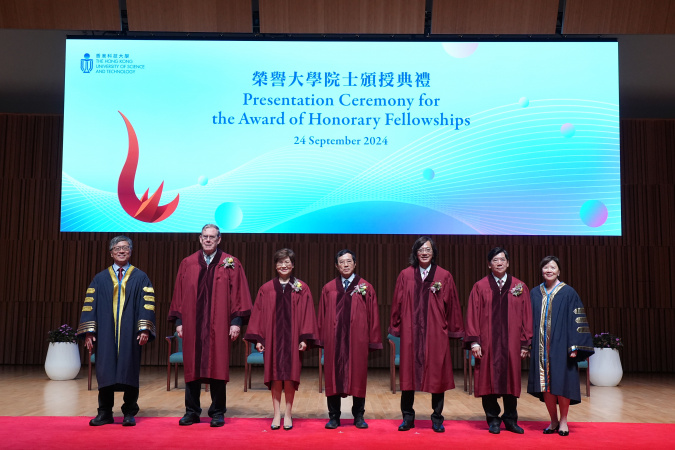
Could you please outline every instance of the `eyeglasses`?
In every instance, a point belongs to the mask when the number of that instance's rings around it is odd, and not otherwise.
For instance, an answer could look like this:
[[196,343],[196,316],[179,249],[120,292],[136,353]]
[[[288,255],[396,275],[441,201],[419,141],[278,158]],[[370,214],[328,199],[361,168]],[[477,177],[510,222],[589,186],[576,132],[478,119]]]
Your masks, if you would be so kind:
[[496,263],[501,262],[505,262],[507,261],[506,258],[493,258],[491,262]]
[[276,262],[276,267],[280,267],[278,268],[285,267],[292,267],[292,262],[278,262],[277,264]]
[[201,235],[202,240],[207,241],[211,240],[215,240],[218,239],[218,236]]
[[112,250],[114,253],[125,252],[130,250],[130,246],[116,246],[118,247],[113,247]]
[[433,249],[431,248],[426,247],[422,247],[416,252],[419,254],[433,254]]

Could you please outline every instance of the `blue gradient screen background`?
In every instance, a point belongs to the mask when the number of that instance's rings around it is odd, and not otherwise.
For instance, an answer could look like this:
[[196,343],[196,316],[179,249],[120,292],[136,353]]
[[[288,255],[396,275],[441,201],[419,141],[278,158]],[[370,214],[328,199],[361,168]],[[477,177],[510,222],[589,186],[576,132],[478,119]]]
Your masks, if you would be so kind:
[[[68,39],[66,53],[61,231],[198,232],[205,223],[216,222],[224,233],[331,233],[545,235],[621,235],[618,50],[616,42],[273,42]],[[128,119],[138,138],[138,164],[133,185],[138,198],[164,184],[159,206],[179,197],[178,206],[169,217],[157,222],[138,220],[124,210],[118,196],[118,181],[129,151],[129,136],[121,113]]]

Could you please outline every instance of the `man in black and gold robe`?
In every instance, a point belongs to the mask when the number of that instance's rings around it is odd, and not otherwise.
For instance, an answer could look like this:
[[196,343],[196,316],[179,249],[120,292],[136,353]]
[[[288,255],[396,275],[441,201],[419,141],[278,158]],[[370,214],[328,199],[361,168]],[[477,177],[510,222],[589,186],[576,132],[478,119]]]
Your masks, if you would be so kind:
[[97,416],[89,422],[92,427],[113,423],[114,391],[124,391],[124,402],[122,409],[124,416],[122,426],[135,426],[134,416],[140,411],[138,406],[141,347],[155,338],[155,301],[154,290],[147,275],[129,263],[133,247],[132,240],[125,236],[117,236],[111,240],[109,248],[114,264],[96,275],[87,289],[77,334],[79,338],[84,338],[87,349],[95,349],[96,371],[99,392],[98,399],[99,404]]

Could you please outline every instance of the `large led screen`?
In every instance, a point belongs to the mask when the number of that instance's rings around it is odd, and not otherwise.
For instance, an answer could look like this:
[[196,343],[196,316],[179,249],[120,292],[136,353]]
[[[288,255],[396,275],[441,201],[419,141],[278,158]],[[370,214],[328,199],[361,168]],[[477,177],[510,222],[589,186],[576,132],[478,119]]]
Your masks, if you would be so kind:
[[68,39],[66,55],[61,231],[198,232],[205,223],[217,223],[225,233],[340,233],[542,235],[621,235],[618,69],[617,42],[314,42]]

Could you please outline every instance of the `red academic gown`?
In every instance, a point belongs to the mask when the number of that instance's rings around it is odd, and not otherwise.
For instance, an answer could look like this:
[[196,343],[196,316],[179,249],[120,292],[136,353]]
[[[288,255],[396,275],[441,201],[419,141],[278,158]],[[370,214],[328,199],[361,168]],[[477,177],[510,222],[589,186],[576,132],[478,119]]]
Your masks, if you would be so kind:
[[[279,281],[277,277],[261,286],[256,298],[248,327],[244,339],[255,344],[259,342],[265,347],[264,356],[264,384],[271,389],[271,382],[280,380],[293,382],[296,391],[299,386],[301,370],[301,356],[298,348],[301,341],[305,341],[308,346],[318,339],[314,304],[310,290],[306,283],[293,277],[283,292]],[[292,286],[300,283],[300,290],[296,291]]]
[[[366,393],[368,358],[369,351],[383,349],[379,320],[376,292],[370,283],[356,275],[346,292],[340,276],[323,286],[319,304],[318,319],[319,340],[318,345],[324,348],[325,390],[327,396],[335,395],[365,397]],[[365,295],[356,291],[357,286],[365,286]]]
[[[185,382],[203,379],[212,379],[229,381],[229,365],[231,342],[229,335],[231,320],[240,316],[245,324],[252,307],[249,289],[242,265],[238,259],[218,249],[215,258],[207,268],[202,249],[186,258],[180,264],[169,314],[170,322],[181,318],[183,327],[183,355]],[[231,258],[234,267],[222,266]]]
[[[400,273],[397,280],[393,300],[389,333],[400,338],[400,382],[401,390],[417,390],[432,393],[440,393],[455,388],[451,358],[449,338],[462,338],[464,334],[462,315],[454,281],[450,272],[436,265],[431,265],[426,279],[422,281],[419,268],[410,266]],[[434,293],[430,290],[436,281],[441,283],[441,290]]]
[[[513,277],[509,274],[500,294],[498,286],[492,274],[476,282],[471,292],[468,304],[465,342],[468,348],[474,341],[481,345],[482,359],[475,359],[475,397],[493,394],[500,395],[508,394],[519,397],[521,390],[521,348],[530,346],[532,338],[532,311],[529,290],[522,281]],[[521,294],[516,292],[522,289]]]

